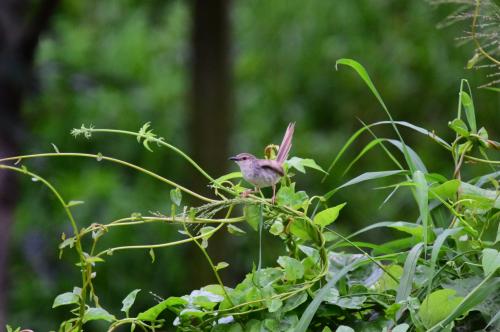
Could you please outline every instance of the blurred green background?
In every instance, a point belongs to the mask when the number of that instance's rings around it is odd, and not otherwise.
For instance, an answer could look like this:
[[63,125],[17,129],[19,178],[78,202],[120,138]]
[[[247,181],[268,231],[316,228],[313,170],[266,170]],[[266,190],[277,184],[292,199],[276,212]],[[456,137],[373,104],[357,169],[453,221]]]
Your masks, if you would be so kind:
[[[378,0],[336,1],[218,1],[211,10],[199,2],[110,0],[63,0],[56,5],[34,51],[34,75],[22,103],[20,152],[25,154],[52,151],[51,142],[62,151],[98,152],[135,163],[192,188],[205,191],[206,184],[186,162],[167,149],[146,150],[131,137],[97,134],[89,140],[71,137],[70,130],[82,124],[135,131],[150,120],[155,133],[191,155],[215,177],[237,168],[226,157],[244,151],[260,154],[268,143],[278,144],[289,121],[297,122],[292,155],[313,159],[326,168],[347,138],[361,126],[358,118],[367,123],[386,119],[379,105],[361,80],[349,69],[334,70],[335,60],[344,57],[356,59],[366,67],[394,117],[427,128],[450,140],[453,136],[446,123],[455,116],[460,78],[468,78],[473,87],[480,85],[486,73],[463,69],[472,52],[472,45],[457,47],[456,37],[462,35],[467,23],[437,30],[436,26],[454,7],[434,7],[423,1]],[[62,209],[44,186],[19,176],[20,193],[16,202],[14,224],[11,230],[8,259],[7,322],[41,331],[57,328],[56,322],[68,317],[65,308],[50,309],[55,295],[72,289],[79,279],[74,257],[67,251],[60,261],[57,247],[61,232],[72,233]],[[52,158],[27,161],[26,165],[53,183],[68,200],[83,200],[86,204],[73,208],[81,226],[151,211],[168,212],[170,188],[146,176],[110,163],[82,159]],[[157,251],[154,264],[145,250],[116,253],[97,269],[96,287],[103,305],[118,312],[125,294],[136,288],[142,288],[135,310],[140,310],[155,302],[149,291],[164,297],[179,295],[214,281],[198,250],[189,245]],[[336,226],[345,233],[380,220],[414,220],[418,212],[408,215],[410,202],[405,195],[396,195],[391,203],[379,208],[388,192],[371,190],[373,184],[342,191],[334,201],[349,202]],[[320,172],[297,176],[298,186],[312,195],[322,193],[360,173],[391,168],[379,149],[366,155],[344,178],[341,171],[371,138],[364,135],[323,184]],[[208,252],[232,265],[221,274],[228,284],[236,284],[257,259],[256,234],[234,239],[221,237],[211,242]],[[109,233],[103,241],[106,245],[156,243],[179,237],[175,226],[152,226]],[[429,170],[452,176],[451,157],[427,138],[404,130],[408,143],[421,155]],[[494,138],[498,125],[499,95],[489,90],[473,89],[479,124],[487,127]],[[268,238],[264,250],[266,262],[273,263],[277,244]],[[213,24],[222,20],[215,12],[219,9],[228,16],[226,24]],[[381,137],[393,135],[388,127],[375,130]],[[209,39],[209,33],[219,33],[219,38]],[[392,235],[371,233],[382,238]],[[43,1],[34,1],[33,9]]]

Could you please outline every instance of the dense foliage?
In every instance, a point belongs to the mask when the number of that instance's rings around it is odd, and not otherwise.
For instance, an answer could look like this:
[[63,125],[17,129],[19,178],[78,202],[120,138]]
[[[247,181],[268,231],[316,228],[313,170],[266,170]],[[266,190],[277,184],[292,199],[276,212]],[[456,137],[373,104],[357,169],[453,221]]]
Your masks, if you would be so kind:
[[[451,143],[446,141],[431,131],[405,121],[394,121],[365,69],[356,61],[341,58],[336,64],[354,69],[373,93],[388,116],[388,120],[364,125],[346,142],[326,171],[312,159],[293,157],[286,162],[286,176],[282,178],[275,205],[262,194],[248,197],[240,196],[245,189],[238,171],[216,178],[209,175],[185,153],[154,133],[147,123],[137,132],[83,126],[72,131],[73,135],[89,139],[101,134],[131,135],[150,152],[164,146],[173,151],[207,179],[216,198],[211,198],[190,190],[165,177],[132,163],[102,154],[60,152],[54,144],[55,152],[1,159],[0,168],[21,173],[46,186],[55,195],[71,222],[72,230],[62,235],[61,255],[69,250],[76,253],[78,269],[81,273],[81,283],[56,297],[52,306],[69,308],[59,331],[77,331],[88,325],[105,322],[109,332],[127,324],[136,330],[153,331],[171,323],[181,331],[448,331],[460,329],[470,331],[499,327],[500,256],[498,245],[500,238],[500,202],[498,189],[499,161],[493,157],[500,144],[489,137],[487,129],[477,124],[475,107],[467,81],[462,81],[459,93],[458,113],[448,126],[457,135]],[[147,215],[135,214],[109,222],[79,226],[74,213],[84,202],[66,200],[50,182],[27,168],[28,158],[91,158],[101,163],[111,162],[148,175],[171,187],[169,206]],[[137,297],[151,298],[136,288],[124,298],[121,314],[105,309],[106,293],[94,285],[107,261],[130,250],[147,251],[153,263],[161,248],[193,243],[207,261],[217,283],[207,285],[186,295],[179,294],[163,299],[156,295],[158,302],[143,310],[134,312],[133,305]],[[376,222],[345,237],[338,231],[336,225],[349,221],[344,217],[343,210],[364,208],[339,199],[338,192],[343,188],[382,178],[391,179],[393,183],[380,189],[389,191],[381,208],[394,204],[392,198],[401,192],[414,200],[413,211],[408,210],[406,220]],[[260,254],[255,265],[235,287],[228,287],[221,276],[221,270],[231,268],[227,262],[213,260],[208,251],[215,240],[213,235],[224,230],[233,236],[248,236],[249,232],[268,233],[277,238],[286,250],[269,266],[263,264]],[[327,179],[347,150],[363,133],[373,137],[343,171],[347,171],[370,150],[377,149],[392,163],[392,169],[364,172],[322,195],[312,195],[302,190],[300,182],[295,180],[298,173],[320,172]],[[452,157],[449,171],[441,174],[428,169],[424,160],[407,144],[400,132],[400,128],[409,128],[413,134],[428,139],[428,144],[436,144]],[[131,244],[123,239],[118,243],[109,243],[107,235],[129,227],[140,229],[144,227],[177,228],[181,239],[154,244]],[[360,240],[358,235],[371,233],[376,229],[395,230],[399,233],[387,241]],[[379,137],[375,131],[382,126],[392,128],[394,137]],[[172,321],[164,321],[166,312],[173,313]],[[186,195],[198,200],[198,205],[186,200]],[[259,253],[267,250],[259,239]],[[128,275],[116,270],[122,279]]]

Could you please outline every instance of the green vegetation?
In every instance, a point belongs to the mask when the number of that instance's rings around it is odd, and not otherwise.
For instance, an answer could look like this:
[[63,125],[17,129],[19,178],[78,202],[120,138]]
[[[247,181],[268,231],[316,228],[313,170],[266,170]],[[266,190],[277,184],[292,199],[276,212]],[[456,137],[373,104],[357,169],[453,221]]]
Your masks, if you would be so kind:
[[[114,331],[125,324],[134,330],[154,331],[173,324],[180,331],[434,331],[451,331],[458,326],[468,331],[498,326],[500,306],[498,291],[500,287],[500,227],[499,160],[493,157],[500,144],[489,137],[487,129],[479,125],[471,90],[465,79],[460,86],[457,114],[448,124],[456,137],[450,143],[432,131],[404,121],[395,121],[364,67],[354,60],[342,59],[337,61],[338,69],[349,68],[356,72],[379,102],[389,120],[363,125],[339,150],[330,166],[324,169],[309,158],[292,157],[289,161],[274,205],[262,194],[242,198],[245,186],[238,171],[214,179],[186,154],[152,131],[148,122],[137,132],[83,126],[72,131],[73,136],[91,139],[102,134],[129,135],[148,150],[169,149],[190,166],[192,172],[200,173],[210,185],[213,197],[190,190],[171,179],[168,173],[164,176],[130,162],[99,153],[62,152],[54,145],[55,152],[0,158],[0,168],[20,173],[47,187],[56,198],[69,219],[72,230],[64,233],[59,248],[63,259],[75,257],[81,280],[56,297],[52,306],[67,308],[58,331],[77,331],[93,324],[100,330]],[[83,201],[65,199],[53,183],[27,168],[26,163],[31,158],[90,158],[99,163],[111,162],[154,178],[170,189],[170,204],[161,203],[158,211],[147,215],[135,214],[108,222],[79,225],[76,214]],[[113,257],[132,251],[146,252],[154,263],[162,250],[172,250],[184,243],[194,244],[211,269],[215,283],[190,291],[188,295],[175,294],[165,299],[156,296],[157,304],[142,289],[148,289],[147,283],[135,288],[123,298],[121,311],[108,310],[106,293],[95,286],[101,271]],[[392,205],[397,194],[409,197],[414,203],[406,212],[406,218],[395,221],[378,221],[346,236],[336,227],[347,221],[345,210],[366,208],[339,194],[344,188],[384,178],[391,183],[377,188],[383,197],[382,209]],[[318,172],[325,180],[339,168],[338,163],[357,140],[370,135],[370,139],[345,169],[344,173],[372,150],[378,149],[377,158],[387,159],[391,168],[382,170],[370,169],[321,195],[304,192],[297,174]],[[258,232],[259,260],[233,288],[224,283],[223,270],[231,268],[230,264],[215,259],[208,253],[220,231],[240,238]],[[447,170],[436,173],[406,141],[401,128],[410,129],[413,134],[426,140],[425,144],[437,144],[451,162]],[[110,241],[110,235],[126,228],[141,229],[148,227],[177,229],[180,239],[152,244],[147,240],[133,245],[126,239]],[[266,264],[261,258],[261,252],[271,255],[261,239],[268,232],[285,250],[274,256],[275,264]],[[369,237],[376,229],[395,234],[379,241]],[[149,299],[149,306],[137,311],[133,303],[141,297]],[[392,136],[376,135],[379,127],[392,127]],[[112,278],[127,278],[125,271],[111,271]],[[237,252],[227,247],[227,256]]]

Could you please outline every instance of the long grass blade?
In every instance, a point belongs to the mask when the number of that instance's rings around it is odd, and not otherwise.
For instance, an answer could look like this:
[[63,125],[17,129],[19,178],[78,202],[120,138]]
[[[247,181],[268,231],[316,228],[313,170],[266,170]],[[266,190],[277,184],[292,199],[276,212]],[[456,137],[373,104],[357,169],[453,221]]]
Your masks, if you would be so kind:
[[437,332],[441,331],[449,324],[453,321],[460,316],[465,314],[491,295],[492,290],[498,291],[500,284],[500,277],[495,277],[495,271],[493,271],[465,297],[462,301],[453,311],[453,312],[440,322],[435,325],[428,330],[428,332]]
[[[412,285],[414,278],[416,270],[416,265],[419,257],[423,248],[423,243],[418,243],[411,249],[405,261],[403,272],[399,286],[397,290],[395,303],[406,300],[410,295],[412,289]],[[397,312],[396,318],[398,319],[402,316],[403,307]]]
[[402,170],[391,170],[389,171],[367,172],[360,175],[350,180],[338,187],[337,187],[329,192],[325,195],[325,199],[329,199],[335,192],[343,188],[362,182],[370,180],[377,179],[394,175],[406,173],[406,171]]
[[322,287],[314,298],[305,310],[301,317],[299,322],[294,331],[295,332],[306,332],[314,316],[320,305],[324,300],[331,288],[345,275],[359,265],[367,261],[367,259],[361,259],[348,265],[343,268],[330,279],[326,285]]

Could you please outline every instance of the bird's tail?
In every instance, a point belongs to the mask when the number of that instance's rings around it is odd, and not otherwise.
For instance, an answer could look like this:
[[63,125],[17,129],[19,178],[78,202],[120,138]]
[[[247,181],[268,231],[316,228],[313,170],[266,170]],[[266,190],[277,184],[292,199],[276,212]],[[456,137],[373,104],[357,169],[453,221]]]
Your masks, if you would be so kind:
[[287,129],[283,138],[283,140],[279,148],[276,160],[278,162],[281,164],[285,161],[287,160],[289,152],[291,148],[292,144],[291,144],[294,131],[294,129],[295,123],[290,123],[287,128]]

